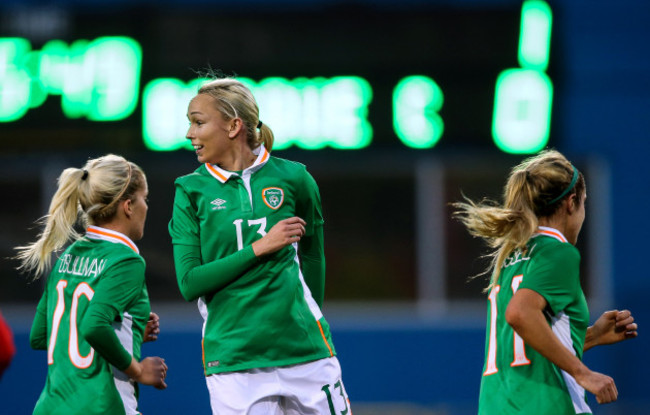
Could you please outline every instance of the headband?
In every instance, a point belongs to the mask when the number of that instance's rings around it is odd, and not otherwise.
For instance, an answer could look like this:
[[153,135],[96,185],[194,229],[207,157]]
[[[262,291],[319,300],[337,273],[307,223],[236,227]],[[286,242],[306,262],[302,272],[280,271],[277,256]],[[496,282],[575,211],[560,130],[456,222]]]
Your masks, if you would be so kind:
[[579,178],[579,173],[577,169],[572,164],[573,172],[573,176],[571,181],[568,187],[558,196],[546,204],[550,205],[560,200],[568,194],[574,187],[577,182],[578,176]]

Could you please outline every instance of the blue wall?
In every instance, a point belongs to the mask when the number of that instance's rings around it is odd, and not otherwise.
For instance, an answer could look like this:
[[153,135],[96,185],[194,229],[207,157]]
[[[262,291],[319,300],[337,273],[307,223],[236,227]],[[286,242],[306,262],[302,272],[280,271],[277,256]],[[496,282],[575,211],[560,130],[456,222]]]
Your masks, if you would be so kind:
[[[355,329],[332,330],[343,371],[343,378],[352,403],[405,402],[425,407],[453,408],[452,414],[475,413],[482,359],[483,336],[483,327],[472,329],[430,329],[425,328]],[[142,354],[163,356],[168,364],[167,390],[161,391],[145,386],[141,388],[140,408],[144,414],[209,414],[209,401],[201,364],[200,327],[193,331],[164,331],[157,342],[145,344]],[[17,355],[0,382],[0,399],[3,414],[29,414],[43,387],[47,369],[45,351],[33,351],[29,349],[28,332],[16,332]]]
[[[405,321],[404,328],[379,328],[347,327],[333,330],[333,336],[343,370],[343,378],[353,406],[371,403],[378,405],[398,402],[407,403],[414,407],[431,409],[443,414],[464,415],[475,414],[483,357],[484,327],[465,327],[453,328],[453,322],[442,327],[413,326]],[[167,391],[159,391],[147,386],[141,388],[140,409],[145,414],[209,414],[209,402],[200,359],[200,327],[192,327],[197,330],[164,330],[159,340],[143,347],[144,355],[163,355],[169,367]],[[43,386],[47,368],[45,351],[33,351],[29,349],[27,331],[16,332],[17,355],[0,382],[0,400],[3,414],[30,414]],[[619,403],[599,408],[591,396],[590,401],[596,414],[635,414],[648,413],[649,404],[643,387],[648,383],[639,378],[631,379],[629,361],[622,372],[626,375],[616,378],[620,394]],[[617,356],[632,356],[639,351],[632,341],[613,348],[594,349],[586,354],[585,362],[596,370],[616,375]],[[355,411],[361,415],[373,413],[365,411]]]
[[[647,375],[650,371],[648,332],[643,331],[650,320],[650,311],[647,296],[650,291],[650,279],[647,272],[644,240],[650,232],[650,226],[646,218],[650,202],[650,164],[648,160],[650,149],[650,57],[648,46],[650,39],[650,1],[625,1],[616,3],[590,0],[574,0],[556,5],[556,34],[562,45],[561,63],[563,84],[558,92],[558,116],[561,120],[558,130],[564,144],[564,150],[573,154],[589,154],[596,155],[608,161],[612,172],[612,218],[613,249],[612,284],[616,308],[628,308],[633,311],[640,323],[640,337],[633,342],[595,353],[616,381],[622,398],[641,399],[647,395]],[[589,193],[600,189],[588,189]]]

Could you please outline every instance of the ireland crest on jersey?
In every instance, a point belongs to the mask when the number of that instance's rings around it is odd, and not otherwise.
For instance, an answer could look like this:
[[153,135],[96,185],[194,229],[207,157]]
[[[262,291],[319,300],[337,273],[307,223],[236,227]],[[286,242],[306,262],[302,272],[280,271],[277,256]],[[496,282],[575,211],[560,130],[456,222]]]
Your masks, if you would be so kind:
[[282,189],[277,187],[268,187],[270,188],[265,188],[262,192],[263,199],[266,205],[274,210],[279,208],[282,204],[284,199],[284,193]]

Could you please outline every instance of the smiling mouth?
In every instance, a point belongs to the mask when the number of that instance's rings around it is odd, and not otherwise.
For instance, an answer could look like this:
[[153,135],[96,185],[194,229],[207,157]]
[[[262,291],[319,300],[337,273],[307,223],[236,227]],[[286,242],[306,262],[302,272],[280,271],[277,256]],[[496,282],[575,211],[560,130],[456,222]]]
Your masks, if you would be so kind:
[[194,148],[196,152],[197,152],[203,149],[204,146],[202,145],[193,145]]

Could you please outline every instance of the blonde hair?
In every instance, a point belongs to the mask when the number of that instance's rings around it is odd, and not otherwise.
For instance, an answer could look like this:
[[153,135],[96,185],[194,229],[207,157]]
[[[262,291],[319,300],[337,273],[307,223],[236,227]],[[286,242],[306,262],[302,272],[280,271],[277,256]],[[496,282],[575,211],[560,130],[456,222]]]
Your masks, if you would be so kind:
[[52,252],[60,250],[69,240],[78,240],[81,236],[73,227],[80,222],[84,228],[89,224],[100,225],[109,221],[116,215],[119,201],[131,199],[146,183],[146,178],[141,168],[120,156],[110,154],[96,159],[89,160],[83,168],[66,168],[58,178],[58,188],[51,201],[48,214],[39,220],[44,228],[35,242],[14,248],[19,252],[16,257],[21,263],[18,269],[25,272],[35,272],[35,279],[40,277],[49,266]]
[[[562,201],[576,193],[576,201],[580,204],[585,188],[584,178],[562,154],[555,150],[545,150],[514,167],[511,172],[503,192],[503,207],[489,200],[476,203],[465,197],[467,203],[455,203],[451,205],[458,209],[453,215],[463,223],[471,235],[484,239],[493,250],[488,256],[493,259],[485,273],[493,270],[486,292],[493,287],[498,279],[503,261],[516,249],[526,250],[526,242],[537,232],[539,218],[552,216],[558,211]],[[570,188],[573,182],[574,170],[578,174],[576,183]]]
[[270,127],[260,122],[258,105],[251,91],[241,82],[233,78],[223,77],[225,78],[214,79],[202,85],[198,90],[198,94],[205,94],[213,97],[216,105],[216,109],[223,115],[226,120],[231,120],[235,118],[240,118],[246,128],[247,138],[247,142],[250,148],[255,149],[262,143],[268,151],[271,151],[274,140],[274,136]]

